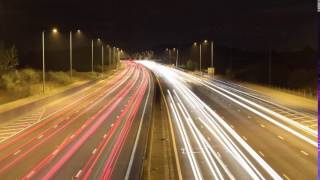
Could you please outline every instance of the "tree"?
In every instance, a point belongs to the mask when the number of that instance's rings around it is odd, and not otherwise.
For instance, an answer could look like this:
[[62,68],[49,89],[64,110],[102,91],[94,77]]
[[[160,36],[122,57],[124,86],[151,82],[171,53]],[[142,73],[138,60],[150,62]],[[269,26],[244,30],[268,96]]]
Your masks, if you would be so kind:
[[0,73],[1,73],[15,69],[15,68],[18,64],[18,53],[16,48],[14,47],[16,46],[12,46],[12,47],[8,49],[4,48],[1,48],[0,51]]

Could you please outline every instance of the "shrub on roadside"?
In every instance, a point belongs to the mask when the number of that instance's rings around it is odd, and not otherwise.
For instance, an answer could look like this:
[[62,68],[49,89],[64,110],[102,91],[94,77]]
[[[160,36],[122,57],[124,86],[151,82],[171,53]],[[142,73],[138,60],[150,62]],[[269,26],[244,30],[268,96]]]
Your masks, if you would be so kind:
[[48,71],[48,80],[51,81],[61,84],[65,85],[68,84],[69,84],[73,81],[70,78],[69,74],[66,73],[61,71],[55,72],[50,71],[49,73]]
[[20,97],[24,97],[29,95],[30,93],[30,83],[25,79],[24,74],[16,70],[15,71],[11,71],[7,73],[2,75],[0,80],[0,84],[1,88],[5,89],[10,92],[19,96]]

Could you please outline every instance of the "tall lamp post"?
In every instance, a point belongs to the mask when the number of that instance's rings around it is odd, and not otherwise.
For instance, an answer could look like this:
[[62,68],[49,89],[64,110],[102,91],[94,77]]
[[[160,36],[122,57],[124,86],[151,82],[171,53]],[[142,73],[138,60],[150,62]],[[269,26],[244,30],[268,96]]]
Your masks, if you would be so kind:
[[45,31],[42,31],[42,78],[43,90],[42,90],[44,95],[45,92],[45,46],[44,41],[45,41],[44,39]]
[[[45,32],[43,29],[42,34],[42,80],[43,88],[42,90],[44,95],[45,91],[45,80],[46,82],[45,69],[46,66],[45,61]],[[58,29],[57,28],[53,28],[52,31],[54,34],[58,33]]]
[[176,57],[176,67],[178,67],[178,63],[179,55],[179,50],[177,48],[176,54],[177,52]]
[[203,44],[199,43],[199,69],[201,74],[202,70],[201,72],[202,66],[201,68],[202,61],[202,45]]
[[213,41],[211,41],[211,66],[213,69]]
[[93,59],[94,53],[94,40],[91,40],[91,71],[93,74],[93,65],[94,57]]
[[104,62],[104,47],[102,43],[101,49],[102,53],[101,51],[102,54],[101,55],[102,57],[101,62],[102,64],[101,71],[103,74]]
[[110,45],[108,45],[108,49],[109,61],[109,67],[112,63],[113,65],[111,58],[111,49]]
[[72,78],[72,31],[70,31],[69,35],[69,39],[70,53],[70,78]]

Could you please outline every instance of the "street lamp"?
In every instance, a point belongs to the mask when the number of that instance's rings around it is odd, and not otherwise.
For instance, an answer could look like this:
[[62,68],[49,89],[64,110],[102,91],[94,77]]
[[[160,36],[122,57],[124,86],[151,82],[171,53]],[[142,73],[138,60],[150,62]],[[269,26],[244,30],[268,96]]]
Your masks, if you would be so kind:
[[[43,29],[42,34],[42,78],[43,84],[42,82],[43,86],[43,95],[45,92],[45,32]],[[53,28],[52,31],[54,34],[58,33],[58,29],[57,28]]]
[[70,64],[70,78],[72,78],[72,31],[70,31],[69,34],[69,39],[70,53],[69,51],[70,55],[70,60],[69,58],[70,62],[69,60]]
[[94,53],[94,40],[91,40],[91,71],[93,74],[93,65],[94,57],[93,59]]
[[101,51],[102,55],[101,55],[102,57],[101,62],[102,60],[101,64],[102,63],[101,71],[103,74],[104,62],[104,48],[103,43],[101,47],[102,53]]
[[203,44],[199,43],[199,66],[200,74],[202,74],[201,67],[202,57],[201,53],[202,55],[202,45]]
[[58,34],[58,29],[57,28],[53,28],[52,31],[52,32],[56,34],[57,32]]
[[178,66],[178,62],[179,54],[179,50],[177,48],[176,55],[176,69]]
[[213,69],[213,41],[211,41],[211,66]]
[[[69,45],[70,49],[68,50],[70,50],[69,54],[70,68],[70,78],[72,78],[72,74],[73,62],[73,44],[72,33],[74,32],[70,31],[69,34]],[[76,31],[78,34],[82,32],[80,31],[82,30],[78,29]]]

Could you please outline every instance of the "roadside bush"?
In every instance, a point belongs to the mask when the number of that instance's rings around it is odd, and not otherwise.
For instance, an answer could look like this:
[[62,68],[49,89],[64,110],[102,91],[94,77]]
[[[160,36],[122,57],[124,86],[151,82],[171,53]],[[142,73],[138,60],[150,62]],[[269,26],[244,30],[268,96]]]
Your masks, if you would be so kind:
[[51,81],[61,84],[65,85],[71,83],[72,81],[69,76],[70,75],[66,73],[61,71],[55,72],[50,71],[49,73],[48,71],[48,80]]
[[38,83],[40,82],[41,74],[41,73],[29,68],[25,68],[27,69],[23,69],[19,71],[20,77],[21,75],[21,80],[27,83]]
[[23,79],[23,74],[20,72],[16,70],[17,71],[11,71],[1,76],[0,84],[2,88],[19,96],[20,97],[24,97],[29,95],[30,93],[30,86],[29,82]]

